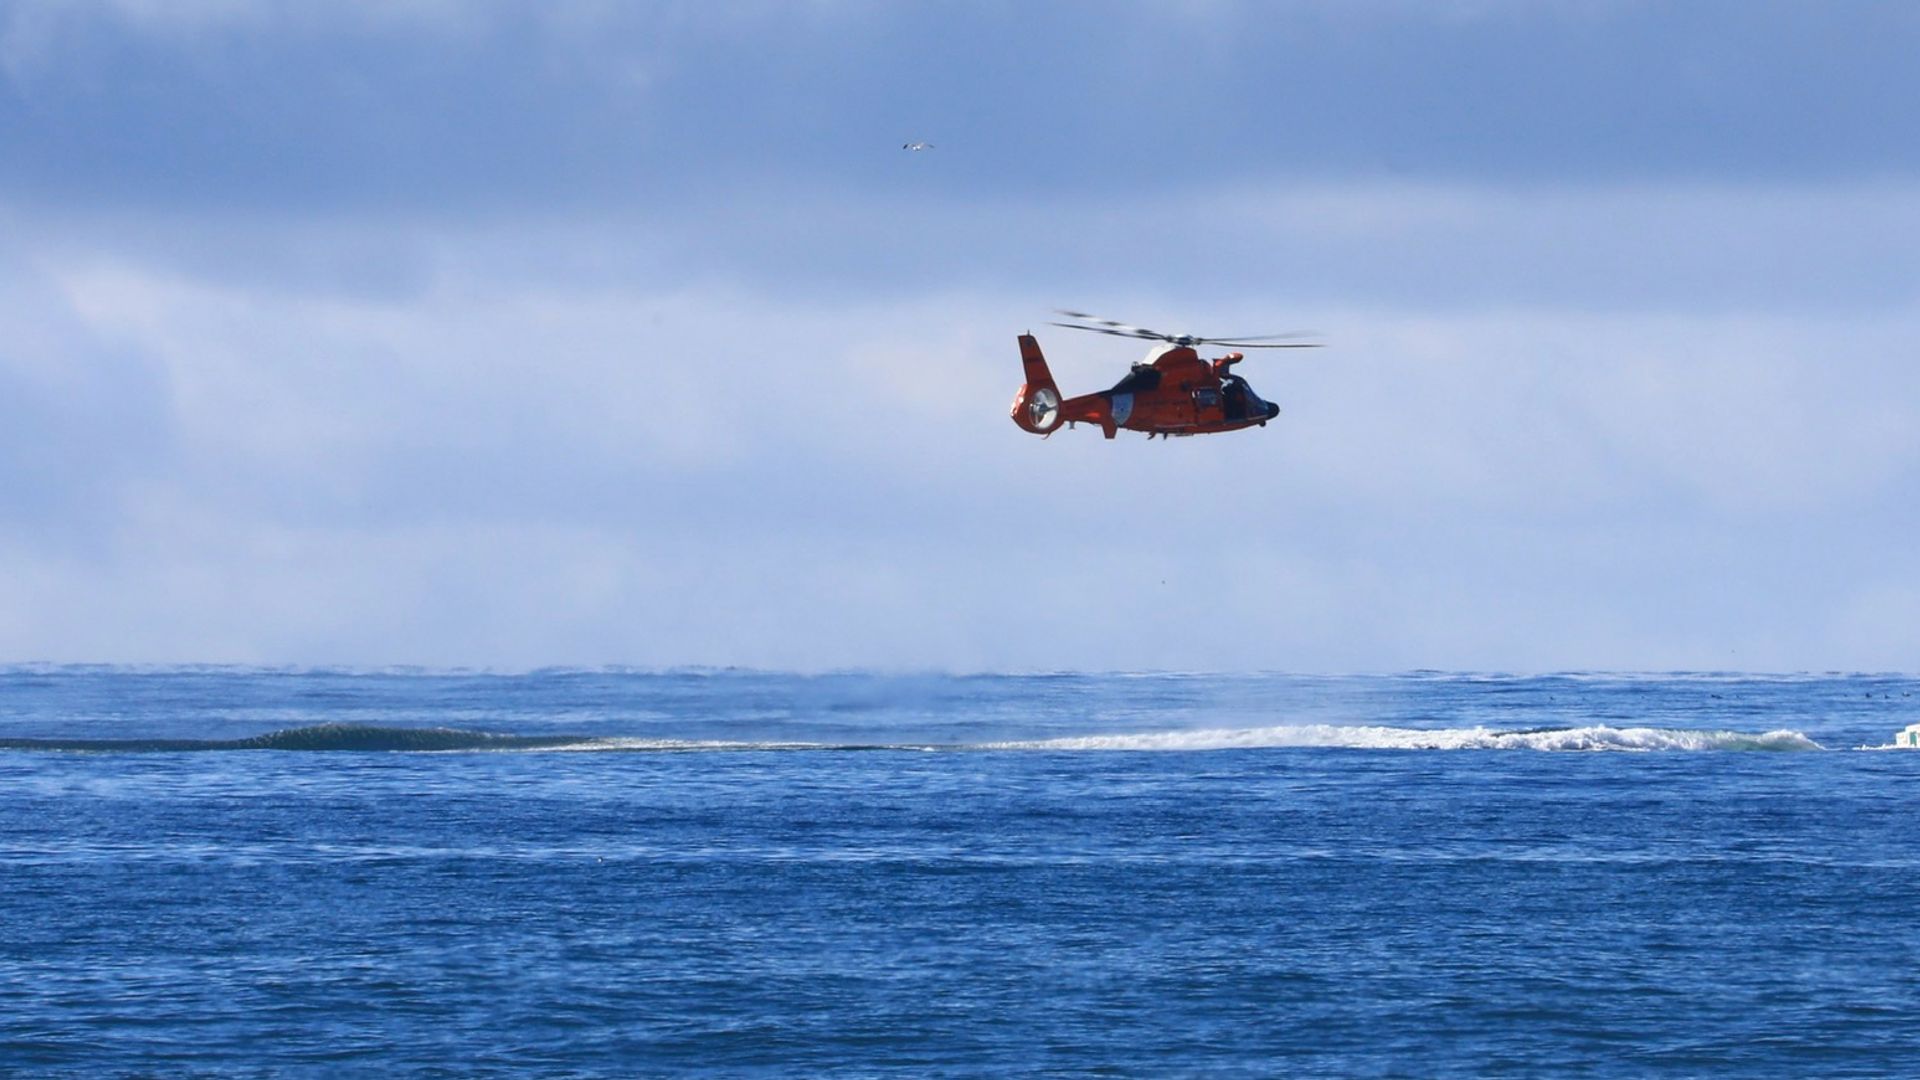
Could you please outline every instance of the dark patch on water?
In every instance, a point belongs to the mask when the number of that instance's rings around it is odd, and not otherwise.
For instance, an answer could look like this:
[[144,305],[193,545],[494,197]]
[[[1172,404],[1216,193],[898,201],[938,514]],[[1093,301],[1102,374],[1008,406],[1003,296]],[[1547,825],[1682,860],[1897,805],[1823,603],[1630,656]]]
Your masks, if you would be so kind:
[[405,728],[343,723],[326,723],[234,739],[126,739],[0,738],[0,749],[54,751],[128,753],[161,753],[258,750],[388,752],[425,752],[546,749],[578,744],[589,740],[573,735],[513,735],[442,727]]

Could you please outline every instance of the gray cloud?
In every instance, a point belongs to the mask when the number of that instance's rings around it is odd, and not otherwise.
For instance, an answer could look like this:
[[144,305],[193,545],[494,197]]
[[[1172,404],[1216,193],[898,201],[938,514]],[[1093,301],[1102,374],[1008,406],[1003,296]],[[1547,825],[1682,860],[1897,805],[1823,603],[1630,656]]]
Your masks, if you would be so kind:
[[[1843,35],[1800,5],[1190,5],[1179,8],[788,6],[163,5],[12,5],[0,26],[0,655],[11,658],[528,665],[601,662],[974,668],[1911,667],[1905,630],[1920,595],[1920,366],[1913,365],[1920,207],[1911,140],[1894,139],[1914,27],[1904,8],[1855,8]],[[1248,361],[1254,384],[1287,411],[1265,432],[1160,444],[1072,431],[1041,443],[1007,424],[1018,331],[1036,328],[1070,391],[1109,385],[1140,350],[1043,326],[1056,305],[1199,331],[1321,330],[1332,349]],[[904,137],[933,138],[937,152],[901,155]]]
[[[1920,489],[1914,311],[1896,306],[1792,312],[1419,304],[1315,303],[1305,312],[1336,348],[1253,360],[1254,384],[1288,411],[1255,435],[1150,444],[1074,431],[1043,442],[1017,434],[1003,416],[1017,379],[1012,334],[1048,317],[1029,292],[975,287],[813,304],[807,291],[659,281],[594,255],[581,231],[419,233],[402,244],[424,270],[401,290],[341,288],[302,272],[255,282],[155,255],[146,238],[45,240],[34,290],[52,302],[8,309],[5,338],[104,342],[149,379],[113,384],[167,435],[164,455],[99,431],[126,471],[66,463],[73,483],[116,477],[75,525],[101,552],[83,560],[38,516],[17,517],[1,591],[12,612],[0,650],[14,657],[448,663],[742,663],[780,666],[1281,668],[1899,666],[1902,637],[1874,635],[1920,578],[1909,544]],[[1210,295],[1207,280],[1158,291],[1144,262],[1115,314],[1259,330],[1272,307],[1256,295]],[[1114,379],[1135,349],[1041,328],[1063,386],[1091,389]],[[1497,220],[1453,191],[1304,214],[1307,222],[1417,218]],[[1610,196],[1607,214],[1568,212],[1602,230],[1632,222]],[[537,271],[549,246],[572,253],[567,273]]]
[[0,26],[0,192],[39,203],[249,209],[259,213],[391,212],[455,217],[589,208],[671,209],[742,179],[873,194],[897,189],[903,138],[932,138],[940,150],[916,164],[929,191],[1016,200],[1206,189],[1235,176],[1573,183],[1767,178],[1792,183],[1867,175],[1912,179],[1920,158],[1905,105],[1920,89],[1910,58],[1920,40],[1920,19],[1902,5],[1756,4],[1333,5],[1318,3],[1170,8],[1100,4],[915,7],[860,5],[357,4],[309,6],[16,3]]
[[96,549],[114,527],[119,500],[130,485],[165,471],[173,447],[162,378],[139,350],[95,329],[73,312],[64,295],[29,264],[0,255],[0,535],[30,536],[80,554]]
[[435,282],[485,279],[489,286],[543,291],[725,289],[823,305],[955,291],[1031,289],[1079,306],[1110,296],[1152,308],[1168,281],[1222,305],[1252,305],[1254,318],[1360,302],[1405,308],[1550,307],[1557,309],[1804,312],[1906,310],[1920,293],[1920,185],[1870,181],[1790,186],[1751,183],[1530,186],[1313,182],[1249,178],[1177,195],[1041,200],[958,199],[919,190],[904,175],[897,189],[884,195],[716,183],[712,194],[669,215],[602,211],[467,222],[342,216],[285,220],[238,213],[22,212],[14,216],[24,244],[81,258],[100,250],[209,282],[402,303],[421,298]]

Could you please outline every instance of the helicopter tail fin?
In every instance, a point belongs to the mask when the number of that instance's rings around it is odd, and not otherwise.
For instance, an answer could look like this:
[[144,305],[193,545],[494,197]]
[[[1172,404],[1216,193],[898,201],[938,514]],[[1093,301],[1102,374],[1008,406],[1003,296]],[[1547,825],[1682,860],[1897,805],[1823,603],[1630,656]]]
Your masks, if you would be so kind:
[[1024,430],[1038,434],[1049,434],[1059,425],[1061,397],[1036,339],[1030,333],[1019,337],[1025,380],[1012,406],[1011,415],[1016,424]]
[[1026,385],[1029,390],[1047,389],[1054,390],[1057,394],[1057,388],[1036,338],[1029,334],[1022,334],[1019,339]]

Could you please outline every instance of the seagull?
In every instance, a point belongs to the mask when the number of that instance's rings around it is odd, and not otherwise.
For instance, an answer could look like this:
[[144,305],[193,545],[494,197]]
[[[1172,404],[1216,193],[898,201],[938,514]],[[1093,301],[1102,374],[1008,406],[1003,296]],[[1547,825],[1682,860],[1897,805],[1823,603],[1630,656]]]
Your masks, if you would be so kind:
[[916,152],[927,150],[934,148],[933,144],[926,142],[918,141],[914,141],[903,144],[903,149]]

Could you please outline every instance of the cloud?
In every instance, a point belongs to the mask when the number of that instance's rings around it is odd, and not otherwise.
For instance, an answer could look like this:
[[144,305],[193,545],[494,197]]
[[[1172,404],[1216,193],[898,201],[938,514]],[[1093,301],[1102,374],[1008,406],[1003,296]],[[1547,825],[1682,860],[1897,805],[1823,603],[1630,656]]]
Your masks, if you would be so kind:
[[1034,291],[1038,307],[1125,305],[1129,319],[1195,320],[1218,310],[1229,323],[1311,320],[1318,309],[1358,304],[1410,309],[1517,308],[1783,314],[1907,311],[1918,299],[1913,251],[1920,247],[1920,186],[1876,180],[1810,185],[1704,184],[1527,186],[1350,182],[1335,184],[1246,175],[1193,192],[1049,198],[956,197],[920,186],[907,166],[886,194],[720,180],[695,201],[647,210],[566,209],[518,217],[451,220],[435,215],[260,215],[239,207],[195,212],[21,210],[12,217],[22,243],[80,258],[105,250],[209,282],[399,300],[419,297],[434,279],[483,275],[500,287],[591,292],[612,288],[733,290],[822,305],[943,292]]
[[1759,181],[1792,184],[1870,176],[1911,181],[1920,162],[1901,104],[1920,90],[1910,57],[1920,23],[1897,6],[1866,6],[1834,19],[1797,4],[1224,5],[1209,12],[1102,4],[901,8],[885,5],[344,4],[340,5],[121,4],[14,4],[0,30],[0,192],[42,206],[108,206],[305,214],[522,215],[577,208],[676,211],[752,178],[777,191],[835,190],[884,197],[901,183],[898,145],[909,137],[937,142],[915,182],[945,196],[1022,201],[1211,190],[1225,177],[1526,184]]
[[[1891,8],[1860,9],[1830,27],[1793,5],[1257,5],[905,8],[882,5],[164,5],[12,5],[0,25],[0,657],[534,665],[602,662],[971,668],[1900,667],[1899,616],[1920,586],[1910,538],[1920,515],[1916,160],[1901,131],[1915,21]],[[1034,441],[1004,419],[1017,379],[1013,335],[1035,328],[1069,391],[1108,386],[1143,349],[1044,326],[1057,306],[1194,332],[1320,331],[1327,351],[1254,357],[1244,370],[1286,412],[1260,433],[1162,443],[1076,431]]]
[[[1920,461],[1914,310],[1889,304],[1772,313],[1723,297],[1712,307],[1524,304],[1369,303],[1358,287],[1300,311],[1334,348],[1248,361],[1254,385],[1286,410],[1278,424],[1249,435],[1150,444],[1080,431],[1032,441],[1003,418],[1017,380],[1012,335],[1035,325],[1069,391],[1106,386],[1137,350],[1040,326],[1050,301],[987,279],[820,302],[813,288],[715,266],[677,283],[622,260],[632,235],[568,224],[403,231],[386,249],[351,231],[254,225],[235,266],[169,254],[166,223],[110,230],[27,229],[35,255],[19,262],[0,340],[43,343],[0,368],[15,383],[56,377],[77,357],[113,358],[115,374],[33,397],[28,416],[107,457],[66,457],[58,473],[89,509],[16,505],[7,525],[0,652],[21,658],[455,664],[740,663],[787,667],[1240,668],[1887,666],[1894,645],[1865,633],[1862,595],[1920,580],[1909,546]],[[1319,194],[1250,227],[1383,236],[1494,227],[1500,215],[1457,192],[1391,192],[1331,214]],[[1214,293],[1206,275],[1161,292],[1155,263],[1134,261],[1113,315],[1240,331],[1279,330],[1258,291]],[[391,249],[413,266],[396,288],[364,288],[331,271],[335,249],[376,264]],[[1602,229],[1658,228],[1667,210],[1636,226],[1632,200],[1608,195]],[[1578,219],[1590,204],[1564,193],[1558,211]]]
[[97,547],[112,528],[119,501],[129,486],[165,470],[172,447],[163,388],[157,369],[145,357],[96,332],[81,314],[72,310],[57,287],[30,264],[0,255],[0,535],[30,533],[46,543],[79,550]]

